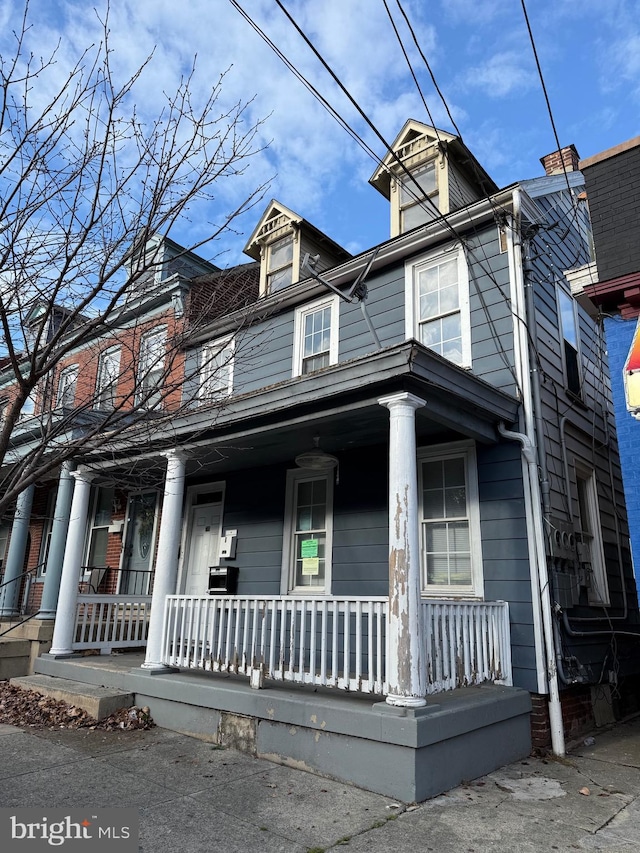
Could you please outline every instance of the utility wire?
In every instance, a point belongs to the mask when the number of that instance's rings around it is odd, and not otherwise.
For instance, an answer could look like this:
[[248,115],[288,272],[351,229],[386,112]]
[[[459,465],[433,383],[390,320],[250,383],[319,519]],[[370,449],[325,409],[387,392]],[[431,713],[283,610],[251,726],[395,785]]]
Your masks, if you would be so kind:
[[[555,140],[558,152],[560,153],[561,148],[558,134],[543,74],[526,6],[525,0],[521,0],[521,5],[536,65],[541,86],[545,100],[549,117]],[[563,158],[561,157],[562,168],[570,197],[573,198],[567,171]]]

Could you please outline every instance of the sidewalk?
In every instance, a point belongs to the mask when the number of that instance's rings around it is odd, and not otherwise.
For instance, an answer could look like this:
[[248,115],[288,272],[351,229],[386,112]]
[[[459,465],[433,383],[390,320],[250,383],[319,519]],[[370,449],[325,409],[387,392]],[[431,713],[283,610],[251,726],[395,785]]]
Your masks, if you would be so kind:
[[128,732],[23,730],[0,724],[0,807],[138,806],[141,820],[140,848],[146,853],[248,853],[304,853],[335,849],[356,853],[423,853],[462,853],[550,851],[606,851],[612,853],[635,853],[640,847],[640,716],[594,736],[595,744],[578,746],[564,759],[526,759],[417,806],[398,803],[381,796],[161,729]]

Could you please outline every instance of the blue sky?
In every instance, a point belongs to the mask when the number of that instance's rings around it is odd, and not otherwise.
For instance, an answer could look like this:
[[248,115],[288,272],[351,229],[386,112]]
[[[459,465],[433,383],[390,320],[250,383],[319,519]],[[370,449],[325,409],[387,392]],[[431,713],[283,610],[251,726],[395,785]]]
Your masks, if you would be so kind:
[[[137,108],[153,116],[164,90],[171,90],[197,53],[197,65],[192,87],[195,99],[204,98],[212,83],[226,69],[222,106],[252,99],[246,116],[254,121],[262,117],[261,143],[268,144],[242,176],[222,187],[214,203],[196,213],[171,235],[185,245],[206,235],[208,225],[261,182],[273,178],[265,201],[274,196],[355,253],[389,237],[388,203],[367,183],[376,165],[334,121],[276,57],[227,0],[111,0],[111,35],[118,74],[133,70],[155,48],[153,61],[136,85]],[[500,186],[542,174],[539,158],[556,148],[519,0],[402,0],[464,141]],[[561,144],[573,144],[585,158],[640,134],[640,0],[528,0],[527,7]],[[386,139],[391,142],[409,116],[430,123],[390,26],[383,0],[283,0],[285,4]],[[61,81],[66,68],[98,35],[92,6],[103,10],[103,0],[31,0],[29,41],[35,53],[43,53],[61,37],[56,73]],[[241,6],[382,157],[385,149],[344,98],[272,0],[239,0]],[[386,0],[407,47],[435,123],[444,130],[454,130],[404,24],[395,0]],[[239,232],[225,237],[202,253],[224,265],[246,260],[241,251],[263,207],[236,224]],[[0,52],[6,57],[11,49],[11,28],[19,25],[23,2],[0,0]]]

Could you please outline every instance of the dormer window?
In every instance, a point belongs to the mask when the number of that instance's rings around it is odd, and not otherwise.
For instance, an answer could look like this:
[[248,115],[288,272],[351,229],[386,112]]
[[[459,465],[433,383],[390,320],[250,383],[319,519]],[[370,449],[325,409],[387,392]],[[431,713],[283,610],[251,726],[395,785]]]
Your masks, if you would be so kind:
[[439,215],[439,198],[436,165],[434,160],[412,171],[412,178],[403,173],[398,180],[399,185],[400,227],[402,233],[410,230],[419,225],[430,221]]
[[397,236],[462,208],[499,189],[460,138],[447,132],[411,119],[405,124],[385,157],[370,179],[370,183],[390,201],[391,237]]
[[267,297],[294,285],[307,275],[302,268],[305,253],[314,257],[316,271],[321,272],[348,259],[352,256],[328,237],[300,216],[279,202],[272,199],[248,241],[244,250],[247,255],[260,262],[260,279],[259,292],[261,297]]
[[273,293],[293,284],[293,266],[294,246],[293,235],[289,235],[274,242],[266,247],[267,259],[267,293]]

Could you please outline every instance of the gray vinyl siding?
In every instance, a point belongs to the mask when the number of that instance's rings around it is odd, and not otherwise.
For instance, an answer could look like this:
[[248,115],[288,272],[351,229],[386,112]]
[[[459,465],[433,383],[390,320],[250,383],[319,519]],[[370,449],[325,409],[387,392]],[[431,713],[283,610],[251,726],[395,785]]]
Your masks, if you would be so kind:
[[489,600],[504,600],[509,601],[514,684],[533,691],[537,690],[530,569],[520,447],[514,441],[486,448],[477,446],[479,500],[484,586],[484,599]]
[[511,312],[508,256],[506,252],[500,252],[497,227],[489,227],[468,237],[469,251],[467,255],[469,262],[469,292],[471,321],[472,369],[473,373],[493,385],[511,393],[515,392],[513,337],[513,320]]
[[[368,295],[365,304],[371,323],[383,347],[399,343],[405,339],[405,274],[403,265],[397,265],[385,269],[380,273],[367,279]],[[359,303],[340,302],[339,360],[343,361],[362,356],[376,351],[376,344],[368,328]]]
[[[319,256],[315,264],[314,270],[319,273],[336,265],[337,261],[334,255],[326,251],[327,250],[317,243],[303,231],[301,231],[300,242],[300,260],[301,268],[306,253],[311,257]],[[307,278],[309,274],[308,271],[300,269],[300,280]]]
[[268,595],[280,595],[286,469],[281,466],[273,466],[236,473],[226,479],[223,525],[225,529],[238,529],[236,558],[228,563],[238,566],[238,594]]
[[477,200],[479,196],[477,191],[449,159],[448,163],[449,173],[449,207],[450,211],[456,210]]
[[[537,236],[531,247],[535,322],[530,328],[535,336],[545,437],[544,447],[550,488],[551,526],[578,523],[575,461],[594,471],[597,486],[599,515],[610,604],[606,612],[598,605],[590,606],[586,589],[582,586],[578,604],[566,608],[569,617],[602,620],[574,625],[588,633],[608,625],[608,618],[619,619],[625,614],[625,592],[631,601],[632,571],[626,543],[627,531],[616,437],[610,400],[608,363],[600,329],[576,302],[581,390],[579,400],[568,392],[564,366],[563,337],[557,299],[558,288],[570,293],[562,272],[588,262],[587,245],[577,227],[582,219],[575,213],[567,188],[548,197],[535,200],[553,222],[560,220],[560,225],[544,231]],[[568,637],[562,628],[564,654],[574,656],[597,681],[605,652],[597,636]],[[550,559],[552,582],[555,570],[568,573],[577,586],[573,567]],[[558,594],[552,587],[552,597]]]

